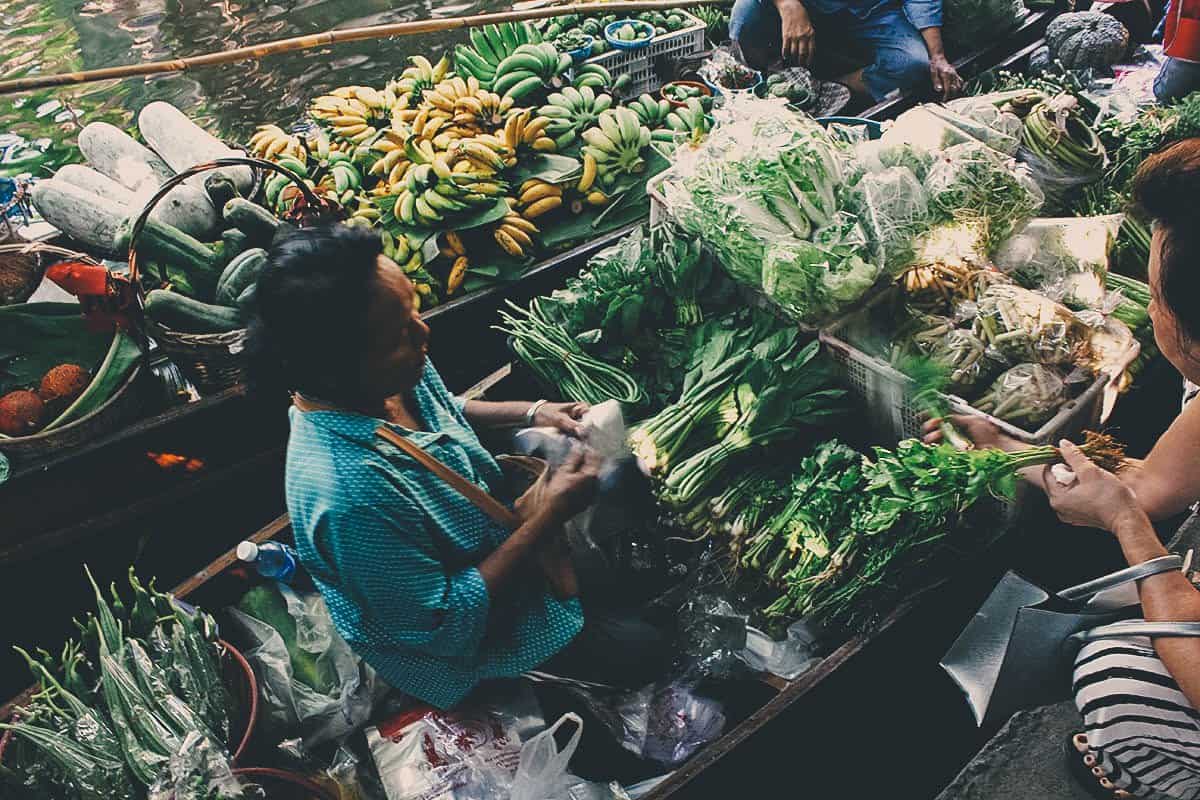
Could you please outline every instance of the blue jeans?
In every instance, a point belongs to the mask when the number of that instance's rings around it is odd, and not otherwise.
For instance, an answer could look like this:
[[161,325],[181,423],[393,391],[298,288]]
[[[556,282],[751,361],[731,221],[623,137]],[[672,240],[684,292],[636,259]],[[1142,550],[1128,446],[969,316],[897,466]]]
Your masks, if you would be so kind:
[[1168,58],[1161,68],[1155,80],[1153,88],[1155,96],[1159,103],[1166,104],[1180,100],[1195,91],[1200,90],[1200,63],[1173,58]]
[[[816,32],[816,49],[818,62],[823,51],[865,50],[869,63],[864,71],[864,83],[877,102],[896,89],[907,90],[927,84],[930,79],[928,50],[920,33],[899,7],[884,7],[873,11],[863,20],[848,12],[829,15],[810,13]],[[780,57],[781,48],[781,20],[772,0],[736,0],[731,14],[730,35],[752,67],[762,69]]]

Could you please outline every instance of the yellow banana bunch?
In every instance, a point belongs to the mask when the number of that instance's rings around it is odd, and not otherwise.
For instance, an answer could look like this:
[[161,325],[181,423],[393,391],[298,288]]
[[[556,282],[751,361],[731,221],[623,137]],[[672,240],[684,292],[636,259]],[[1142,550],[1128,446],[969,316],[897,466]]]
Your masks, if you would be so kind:
[[510,212],[500,222],[493,231],[493,237],[497,244],[508,254],[513,257],[522,258],[532,254],[534,243],[532,237],[539,232],[535,224],[518,213]]
[[556,209],[563,205],[563,190],[561,186],[537,179],[530,179],[521,185],[516,204],[524,219],[531,220]]
[[307,153],[299,136],[289,134],[276,125],[260,125],[249,141],[249,149],[252,155],[268,160],[274,160],[281,157],[294,158],[302,163],[306,162]]
[[535,117],[533,109],[522,109],[511,114],[506,121],[501,138],[505,145],[514,152],[529,149],[540,152],[554,152],[557,148],[555,141],[546,134],[547,128],[552,122],[552,118],[539,116]]

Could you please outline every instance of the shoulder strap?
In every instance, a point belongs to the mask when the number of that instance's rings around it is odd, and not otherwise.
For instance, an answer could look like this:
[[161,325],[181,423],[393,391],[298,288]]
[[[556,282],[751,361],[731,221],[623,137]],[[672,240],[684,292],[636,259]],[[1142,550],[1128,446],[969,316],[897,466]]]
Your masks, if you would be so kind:
[[402,450],[424,467],[443,480],[494,521],[511,531],[519,526],[519,521],[515,514],[476,485],[408,439],[386,426],[380,426],[376,431],[377,435]]
[[1109,589],[1159,574],[1182,569],[1183,560],[1178,554],[1164,555],[1076,586],[1066,588],[1057,593],[1059,597],[1071,601],[1084,600]]
[[1141,636],[1152,637],[1200,637],[1200,622],[1157,622],[1142,620],[1129,620],[1109,624],[1076,633],[1071,638],[1079,642],[1086,642],[1100,639],[1137,637]]

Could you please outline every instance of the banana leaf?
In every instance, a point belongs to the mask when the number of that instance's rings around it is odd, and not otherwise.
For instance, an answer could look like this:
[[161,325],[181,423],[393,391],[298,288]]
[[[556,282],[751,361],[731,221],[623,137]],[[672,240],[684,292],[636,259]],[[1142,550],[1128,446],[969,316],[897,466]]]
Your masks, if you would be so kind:
[[0,395],[16,389],[37,387],[43,375],[55,366],[65,363],[79,364],[90,372],[94,378],[82,395],[62,414],[42,430],[50,430],[80,418],[107,401],[128,376],[140,353],[137,343],[125,334],[114,335],[89,331],[76,303],[27,303],[0,308]]
[[582,173],[582,164],[578,159],[562,154],[542,153],[525,158],[504,175],[512,186],[519,186],[528,180],[537,179],[552,183],[558,183],[577,178]]

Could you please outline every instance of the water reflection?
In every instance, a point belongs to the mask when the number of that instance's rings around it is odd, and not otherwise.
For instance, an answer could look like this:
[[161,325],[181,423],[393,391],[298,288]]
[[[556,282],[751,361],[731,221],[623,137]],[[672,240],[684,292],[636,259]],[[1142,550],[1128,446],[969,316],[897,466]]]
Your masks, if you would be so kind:
[[[0,78],[95,68],[197,54],[332,29],[473,13],[508,5],[494,0],[434,4],[431,0],[295,0],[289,3],[257,0],[0,0],[0,29],[5,31],[0,59]],[[261,121],[290,121],[301,112],[307,99],[334,86],[357,83],[381,84],[405,66],[408,52],[436,53],[459,40],[461,34],[426,36],[352,43],[182,74],[64,88],[0,98],[0,131],[55,143],[47,162],[55,164],[76,158],[71,147],[80,123],[100,119],[129,127],[137,110],[154,99],[168,100],[228,139],[242,139]],[[49,102],[57,103],[54,113],[37,114]]]

